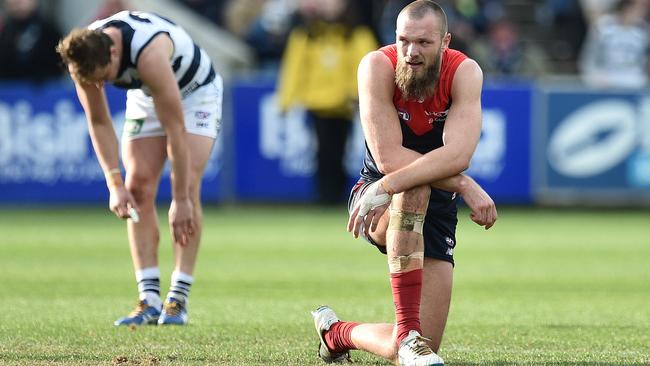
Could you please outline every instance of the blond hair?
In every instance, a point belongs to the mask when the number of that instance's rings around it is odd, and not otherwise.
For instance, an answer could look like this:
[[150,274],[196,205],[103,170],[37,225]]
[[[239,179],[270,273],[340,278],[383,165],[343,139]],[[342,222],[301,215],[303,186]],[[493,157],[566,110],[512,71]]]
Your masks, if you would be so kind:
[[414,19],[420,19],[424,17],[427,13],[432,13],[438,16],[441,22],[440,26],[442,26],[440,30],[443,37],[448,31],[448,24],[447,17],[444,11],[440,5],[433,1],[429,0],[417,0],[407,5],[400,11],[399,15],[406,14],[410,17]]

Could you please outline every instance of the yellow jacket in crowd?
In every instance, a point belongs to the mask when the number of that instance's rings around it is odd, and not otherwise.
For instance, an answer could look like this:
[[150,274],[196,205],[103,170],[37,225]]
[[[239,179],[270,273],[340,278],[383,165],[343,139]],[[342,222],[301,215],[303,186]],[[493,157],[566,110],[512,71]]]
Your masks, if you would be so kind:
[[291,32],[283,57],[278,88],[280,107],[285,111],[295,105],[301,105],[315,114],[325,117],[351,117],[354,103],[358,99],[357,80],[357,70],[360,60],[369,52],[378,48],[377,42],[371,30],[364,26],[357,26],[350,30],[343,25],[335,23],[318,22],[308,27],[298,27]]

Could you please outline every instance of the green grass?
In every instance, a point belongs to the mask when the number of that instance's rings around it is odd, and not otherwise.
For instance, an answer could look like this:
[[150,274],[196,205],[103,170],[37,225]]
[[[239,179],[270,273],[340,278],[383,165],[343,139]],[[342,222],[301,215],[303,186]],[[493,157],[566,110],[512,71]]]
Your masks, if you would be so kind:
[[[308,311],[323,303],[331,305],[342,318],[363,321],[384,321],[392,319],[392,302],[387,279],[385,259],[369,246],[345,233],[345,210],[298,207],[261,207],[211,208],[206,210],[204,240],[192,291],[189,327],[114,328],[111,321],[129,311],[137,297],[123,225],[102,208],[0,209],[0,365],[323,365],[315,356],[317,343]],[[453,301],[441,355],[449,365],[650,365],[650,214],[646,211],[535,210],[504,208],[494,229],[486,232],[467,220],[467,211],[460,215]],[[168,288],[171,263],[169,236],[164,225],[160,255],[163,289]],[[358,365],[389,365],[383,360],[355,351],[352,356]]]

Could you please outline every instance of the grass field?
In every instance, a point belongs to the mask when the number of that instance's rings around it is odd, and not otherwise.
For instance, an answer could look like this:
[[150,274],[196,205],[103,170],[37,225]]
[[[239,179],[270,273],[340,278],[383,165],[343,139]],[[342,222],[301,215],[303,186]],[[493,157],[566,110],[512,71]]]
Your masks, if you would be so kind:
[[[323,365],[315,355],[317,342],[309,313],[317,304],[330,304],[341,318],[362,321],[384,321],[392,319],[392,302],[386,274],[385,259],[369,246],[354,240],[343,230],[346,222],[344,208],[268,207],[207,208],[204,241],[191,298],[189,327],[115,328],[111,321],[129,311],[136,301],[135,285],[122,223],[101,208],[0,210],[0,365]],[[650,213],[643,211],[534,210],[502,208],[496,228],[486,232],[470,222],[465,211],[460,217],[453,303],[441,354],[449,365],[650,365]],[[168,234],[164,226],[160,257],[163,289],[168,287],[172,261]],[[384,361],[356,351],[351,354],[357,365],[389,365]]]

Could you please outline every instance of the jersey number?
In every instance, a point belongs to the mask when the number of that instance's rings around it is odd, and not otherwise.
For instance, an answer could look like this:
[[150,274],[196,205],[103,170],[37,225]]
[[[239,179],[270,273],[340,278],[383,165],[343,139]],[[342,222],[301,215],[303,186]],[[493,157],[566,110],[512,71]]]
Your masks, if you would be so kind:
[[147,18],[143,17],[142,13],[138,12],[129,12],[129,17],[137,21],[147,23],[151,23],[151,20]]
[[[129,12],[129,17],[137,21],[147,23],[152,23],[150,19],[146,17],[149,15],[141,12]],[[159,18],[173,25],[177,25],[174,22],[165,17],[159,15],[155,15]]]

